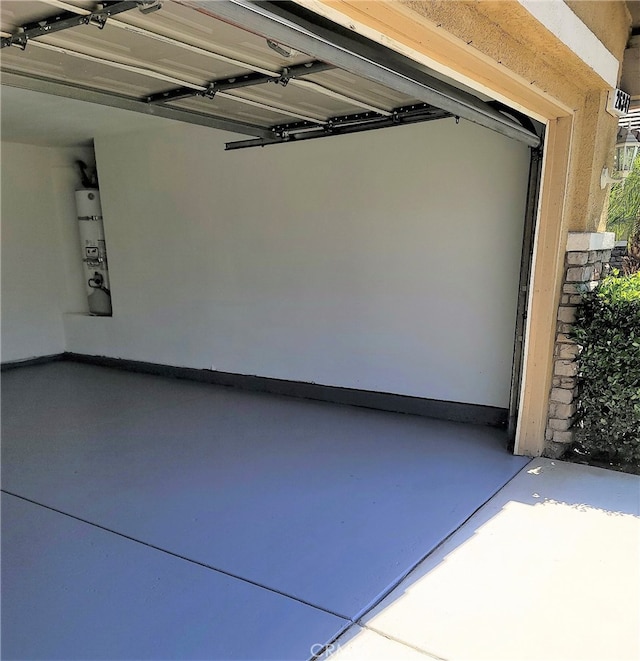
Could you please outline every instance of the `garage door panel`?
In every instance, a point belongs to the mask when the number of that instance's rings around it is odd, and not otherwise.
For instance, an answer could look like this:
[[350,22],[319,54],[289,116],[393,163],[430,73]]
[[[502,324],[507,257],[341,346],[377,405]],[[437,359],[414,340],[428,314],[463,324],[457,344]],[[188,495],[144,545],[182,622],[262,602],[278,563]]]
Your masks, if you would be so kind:
[[209,114],[214,112],[216,116],[231,118],[236,117],[253,124],[265,127],[292,121],[292,115],[240,103],[229,97],[218,96],[213,100],[201,97],[195,97],[166,104],[169,107],[175,107]]
[[59,46],[128,64],[135,66],[144,66],[202,85],[214,79],[250,73],[250,69],[242,68],[205,55],[187,50],[144,35],[129,32],[121,28],[116,28],[109,21],[103,30],[82,26],[60,32],[45,41]]
[[364,81],[356,76],[340,69],[335,69],[317,74],[312,74],[304,79],[321,84],[346,95],[355,95],[362,100],[373,104],[377,103],[389,110],[394,108],[418,102],[415,98],[400,94],[388,88],[370,81]]
[[302,63],[309,60],[309,56],[301,53],[295,54],[287,59],[268,47],[265,39],[223,22],[213,21],[204,14],[173,2],[164,2],[162,10],[144,16],[136,11],[124,13],[119,18],[122,22],[151,30],[160,34],[182,40],[186,43],[205,48],[215,47],[216,51],[233,58],[244,59],[263,67],[267,66],[276,71],[284,67]]
[[97,89],[122,94],[136,98],[142,95],[148,95],[164,91],[169,83],[152,77],[115,68],[109,65],[86,61],[73,56],[43,48],[32,44],[25,52],[20,52],[15,49],[5,49],[2,54],[3,69],[14,72],[53,78],[62,78],[67,82],[80,85],[92,89]]
[[[212,94],[223,91],[240,106],[247,105],[286,114],[282,104],[288,104],[288,116],[304,121],[324,120],[327,128],[310,132],[307,125],[288,127],[284,132],[275,124],[267,137],[257,124],[253,140],[227,146],[232,149],[328,136],[415,122],[431,121],[453,115],[474,121],[535,147],[541,141],[532,131],[475,96],[430,73],[406,57],[374,45],[360,37],[325,24],[316,16],[317,23],[295,13],[296,4],[245,3],[222,0],[213,3],[164,1],[149,5],[122,3],[92,6],[89,25],[75,25],[86,18],[88,5],[54,0],[43,4],[37,28],[24,23],[35,16],[40,4],[24,3],[24,7],[14,0],[6,11],[2,49],[12,45],[28,50],[41,46],[76,58],[83,63],[57,73],[62,82],[77,82],[84,78],[105,83],[102,91],[115,92],[110,75],[99,70],[103,65],[127,71],[119,91],[146,103],[162,103],[174,98],[183,98],[190,88]],[[287,91],[269,88],[248,91],[246,83],[255,84],[260,80],[228,80],[252,73],[277,79],[288,87]],[[133,74],[174,84],[157,88],[165,95],[161,98],[147,98],[155,86],[142,82],[136,89]],[[322,73],[317,71],[310,81],[299,70],[301,63],[313,63],[336,70]],[[337,128],[332,120],[341,115],[351,116]],[[201,123],[203,119],[181,114],[180,120]],[[39,75],[52,74],[45,61]],[[52,6],[65,12],[52,17]],[[229,86],[242,87],[234,96]],[[28,71],[35,77],[39,74],[32,66]],[[57,87],[56,93],[65,94],[65,87]],[[144,113],[144,107],[127,104]],[[38,89],[36,81],[31,80],[31,89]],[[224,81],[224,90],[214,86]],[[86,74],[78,76],[79,65]],[[21,71],[12,64],[11,72]],[[247,127],[237,126],[242,134]],[[239,111],[246,117],[246,107]],[[16,27],[22,23],[24,32]]]
[[343,99],[333,97],[325,93],[320,92],[297,85],[298,81],[292,81],[285,87],[272,83],[239,90],[233,93],[238,96],[268,103],[273,103],[290,107],[294,110],[302,113],[310,111],[318,115],[321,119],[360,112],[363,107],[356,103],[350,103]]

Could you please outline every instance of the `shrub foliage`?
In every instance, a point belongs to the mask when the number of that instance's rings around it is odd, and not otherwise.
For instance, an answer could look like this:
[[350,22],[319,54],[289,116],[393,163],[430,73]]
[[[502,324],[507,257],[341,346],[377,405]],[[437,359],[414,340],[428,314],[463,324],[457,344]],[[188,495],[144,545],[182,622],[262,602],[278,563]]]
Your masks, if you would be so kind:
[[635,235],[640,237],[640,153],[634,161],[631,173],[624,182],[614,184],[611,189],[609,197],[609,203],[607,219],[607,230],[615,232],[617,240],[629,240]]
[[577,319],[573,335],[581,350],[579,361],[579,381],[580,389],[576,430],[577,447],[595,459],[621,464],[640,465],[640,272],[624,278],[615,273],[602,280],[595,291],[585,294],[577,312]]

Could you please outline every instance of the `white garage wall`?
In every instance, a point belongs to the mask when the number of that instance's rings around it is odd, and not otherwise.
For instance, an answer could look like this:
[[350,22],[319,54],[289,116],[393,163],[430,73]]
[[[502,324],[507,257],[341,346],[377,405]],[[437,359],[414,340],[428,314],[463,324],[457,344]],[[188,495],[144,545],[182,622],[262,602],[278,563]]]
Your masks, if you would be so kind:
[[64,335],[61,314],[60,290],[64,285],[57,218],[51,211],[54,198],[52,171],[53,152],[46,148],[2,142],[1,194],[2,232],[2,274],[1,289],[2,331],[1,335],[2,361],[6,362],[57,353],[64,351]]
[[224,153],[225,134],[182,124],[168,130],[95,140],[109,258],[114,310],[113,319],[66,316],[67,346],[71,351],[153,362],[507,407],[528,162],[528,148],[474,125],[444,121],[285,146]]
[[60,353],[66,350],[62,314],[63,310],[87,311],[87,305],[80,286],[75,287],[77,276],[81,273],[73,192],[79,179],[74,164],[76,158],[91,159],[91,150],[86,148],[56,148],[2,141],[2,187],[1,209],[2,251],[1,309],[2,313],[1,353],[2,363]]

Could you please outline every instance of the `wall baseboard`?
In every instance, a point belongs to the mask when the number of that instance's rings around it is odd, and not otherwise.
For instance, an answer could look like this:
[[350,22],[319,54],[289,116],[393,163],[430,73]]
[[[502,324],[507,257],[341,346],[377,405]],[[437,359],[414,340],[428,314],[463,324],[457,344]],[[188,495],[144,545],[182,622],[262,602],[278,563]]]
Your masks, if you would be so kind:
[[110,357],[70,353],[65,353],[63,358],[70,361],[98,365],[130,371],[196,381],[246,390],[335,403],[459,422],[505,428],[508,415],[507,409],[482,405],[429,399],[390,393],[378,392],[272,378],[182,367]]
[[18,360],[0,363],[0,371],[3,372],[18,368],[55,362],[68,359],[65,353],[59,353],[57,354],[53,354]]

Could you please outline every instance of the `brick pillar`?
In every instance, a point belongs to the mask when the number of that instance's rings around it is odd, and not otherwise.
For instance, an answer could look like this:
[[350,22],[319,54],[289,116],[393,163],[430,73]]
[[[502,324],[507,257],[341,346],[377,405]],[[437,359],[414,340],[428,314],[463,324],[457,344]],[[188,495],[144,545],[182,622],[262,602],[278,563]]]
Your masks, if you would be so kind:
[[595,289],[600,278],[606,274],[615,238],[613,233],[569,233],[566,252],[563,285],[557,320],[553,375],[545,438],[545,456],[558,459],[568,450],[573,440],[574,433],[571,428],[575,417],[578,394],[579,348],[570,337],[576,314],[576,309],[581,300],[581,293]]
[[612,250],[610,261],[610,265],[612,269],[618,269],[622,274],[623,268],[623,260],[626,255],[627,257],[627,241],[622,241],[620,242],[616,242]]

